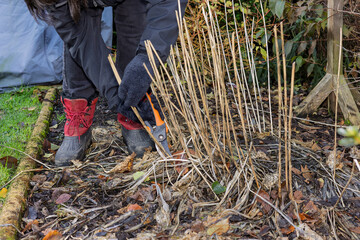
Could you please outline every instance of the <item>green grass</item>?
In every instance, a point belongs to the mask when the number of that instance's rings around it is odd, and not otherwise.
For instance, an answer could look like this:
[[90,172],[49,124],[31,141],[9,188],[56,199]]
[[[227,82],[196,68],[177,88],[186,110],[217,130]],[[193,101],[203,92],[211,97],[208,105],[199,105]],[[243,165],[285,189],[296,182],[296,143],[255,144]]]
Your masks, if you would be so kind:
[[[41,104],[38,98],[40,91],[35,88],[22,88],[15,92],[13,92],[0,94],[0,144],[4,146],[11,147],[19,150],[24,151],[28,140],[31,136],[32,131],[41,109]],[[1,146],[0,149],[0,158],[6,156],[12,156],[19,159],[24,155],[17,151]],[[2,167],[0,167],[0,188],[9,178],[13,170]]]

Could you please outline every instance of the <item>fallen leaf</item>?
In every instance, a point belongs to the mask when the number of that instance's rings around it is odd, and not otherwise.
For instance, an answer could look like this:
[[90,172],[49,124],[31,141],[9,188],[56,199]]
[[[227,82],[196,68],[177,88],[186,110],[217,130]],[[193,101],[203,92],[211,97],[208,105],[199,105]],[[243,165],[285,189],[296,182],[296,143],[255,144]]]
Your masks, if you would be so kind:
[[35,219],[36,220],[33,220],[26,224],[26,225],[22,231],[22,233],[24,233],[29,230],[32,229],[32,225],[37,225],[37,226],[39,225],[39,221]]
[[0,192],[0,198],[5,198],[7,194],[8,190],[6,188],[2,188]]
[[132,171],[133,163],[133,161],[136,155],[137,154],[133,153],[132,154],[127,157],[126,157],[124,161],[118,164],[112,169],[108,172],[111,173],[121,173],[125,172]]
[[[145,173],[146,172],[141,171],[137,171],[139,172],[135,172],[133,175],[133,178],[135,181],[142,177]],[[148,177],[144,180],[145,182],[150,181],[150,178]]]
[[309,214],[311,215],[316,213],[318,212],[318,208],[314,203],[314,202],[310,200],[304,207],[303,209],[304,213]]
[[62,204],[68,201],[71,197],[71,195],[66,193],[64,193],[60,195],[55,202],[57,204]]
[[131,204],[127,207],[127,211],[131,211],[142,210],[143,209],[140,205],[136,204]]
[[55,154],[51,153],[46,153],[42,156],[45,158],[49,158],[53,156]]
[[34,106],[32,107],[27,108],[28,111],[33,111],[37,108]]
[[349,230],[355,233],[360,234],[360,227],[356,227],[352,228],[349,228]]
[[297,203],[301,203],[303,201],[301,200],[303,197],[303,195],[301,191],[295,191],[293,194],[294,198]]
[[310,171],[307,166],[306,164],[305,167],[301,166],[301,171],[302,175],[305,179],[305,182],[309,184],[313,177],[314,173],[310,172]]
[[57,124],[55,124],[51,126],[50,125],[49,129],[57,129],[59,125]]
[[301,175],[301,171],[299,169],[292,167],[292,172],[295,174],[300,176]]
[[336,157],[335,156],[335,152],[333,151],[331,151],[326,161],[326,164],[332,169],[334,169],[334,162],[335,164],[335,168],[338,169],[342,169],[344,165],[341,160],[342,160],[344,154],[342,152],[338,151],[337,150]]
[[5,157],[0,158],[0,162],[4,167],[11,168],[16,168],[18,165],[18,159],[14,158],[16,157],[9,156],[5,156]]
[[50,150],[55,151],[59,149],[61,147],[55,144],[51,143],[51,145]]
[[210,236],[214,234],[221,235],[225,233],[230,229],[229,218],[227,218],[219,221],[215,221],[215,223],[209,226],[207,230],[207,234]]
[[290,225],[290,227],[286,228],[282,228],[280,229],[282,233],[288,235],[293,232],[294,232],[295,228],[294,226]]
[[319,145],[315,142],[311,147],[312,150],[316,152],[317,151],[321,151],[322,150],[320,146],[319,148]]
[[50,151],[51,147],[51,144],[46,138],[43,143],[43,150],[46,151]]
[[312,222],[314,222],[314,220],[316,221],[314,218],[309,215],[305,213],[299,213],[299,217],[301,221]]
[[197,233],[202,232],[205,230],[205,226],[204,226],[203,222],[202,222],[198,220],[196,222],[192,224],[191,228],[191,232],[192,231]]
[[62,234],[57,230],[50,230],[45,236],[42,240],[60,240],[62,238]]
[[[264,213],[266,214],[271,210],[271,206],[263,200],[261,198],[257,197],[256,196],[256,201],[258,201],[261,205]],[[263,190],[260,190],[258,194],[260,196],[267,201],[271,203],[271,200],[269,194]]]
[[220,194],[226,191],[226,187],[222,186],[218,181],[216,181],[212,184],[211,188],[212,186],[212,190],[217,194]]

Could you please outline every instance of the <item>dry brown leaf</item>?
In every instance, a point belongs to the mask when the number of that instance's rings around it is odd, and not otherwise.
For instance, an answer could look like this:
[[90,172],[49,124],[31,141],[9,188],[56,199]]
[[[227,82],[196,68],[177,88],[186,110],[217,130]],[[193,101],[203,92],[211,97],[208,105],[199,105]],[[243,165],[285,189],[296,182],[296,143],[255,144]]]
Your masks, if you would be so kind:
[[303,195],[301,191],[295,191],[293,194],[295,201],[298,203],[302,202]]
[[133,161],[136,155],[137,154],[133,153],[132,154],[127,157],[126,157],[124,161],[118,164],[112,169],[108,172],[111,173],[121,173],[125,172],[132,171],[133,163]]
[[288,235],[293,232],[294,232],[295,228],[295,227],[291,225],[290,227],[286,228],[282,228],[280,229],[282,233]]
[[4,167],[6,166],[8,168],[16,168],[18,165],[18,159],[14,157],[10,156],[6,156],[1,158],[0,157],[0,162]]
[[131,204],[127,207],[127,211],[131,211],[142,210],[143,209],[140,205],[136,204]]
[[300,176],[301,175],[301,171],[299,169],[292,167],[292,172],[297,175]]
[[314,202],[310,200],[305,206],[303,210],[304,212],[304,213],[313,215],[313,214],[317,213],[319,209],[318,208],[314,203]]
[[204,226],[203,222],[202,222],[198,220],[193,224],[192,223],[191,230],[192,232],[196,232],[197,233],[201,232],[205,230],[205,226]]
[[313,147],[314,141],[314,140],[307,142],[302,141],[302,140],[295,139],[291,140],[297,144],[301,145],[301,146],[306,148],[311,149],[312,145]]
[[58,204],[62,204],[68,201],[71,197],[71,195],[66,193],[61,194],[56,200],[55,203]]
[[315,142],[311,147],[312,150],[316,152],[317,151],[321,151],[322,150],[320,146],[319,148],[319,145]]
[[62,234],[57,230],[52,230],[48,231],[48,232],[42,240],[60,240],[62,238]]
[[214,234],[221,235],[227,232],[230,228],[229,219],[227,218],[219,221],[215,221],[215,223],[210,225],[207,230],[207,234],[210,236]]
[[299,217],[301,221],[311,221],[315,219],[310,216],[310,215],[303,213],[299,213]]
[[[257,197],[256,200],[257,201],[261,204],[262,208],[264,213],[266,214],[271,210],[271,206],[263,200],[261,198]],[[271,200],[269,194],[263,190],[260,190],[258,194],[260,196],[269,202],[271,202]]]
[[335,168],[338,169],[342,169],[344,165],[341,160],[342,160],[343,156],[343,153],[339,151],[338,150],[335,158],[335,152],[333,151],[331,151],[326,161],[326,164],[332,169],[334,169],[334,162],[335,164]]
[[306,184],[307,183],[310,183],[311,179],[312,180],[314,173],[310,172],[310,171],[307,166],[306,164],[305,167],[301,166],[301,171],[302,175],[305,179]]

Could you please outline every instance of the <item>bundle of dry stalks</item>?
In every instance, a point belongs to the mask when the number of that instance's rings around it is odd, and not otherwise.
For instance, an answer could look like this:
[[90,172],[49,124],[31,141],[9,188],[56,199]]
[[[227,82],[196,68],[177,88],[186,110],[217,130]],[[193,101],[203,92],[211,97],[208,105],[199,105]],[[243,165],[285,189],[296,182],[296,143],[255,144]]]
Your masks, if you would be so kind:
[[[195,179],[194,174],[204,180],[212,191],[211,184],[217,181],[226,187],[226,191],[220,203],[229,197],[237,199],[235,202],[236,208],[241,208],[246,201],[254,183],[258,190],[260,186],[257,177],[259,169],[254,166],[251,156],[252,144],[252,139],[255,134],[273,131],[271,107],[271,96],[267,103],[271,112],[265,117],[263,98],[269,92],[260,89],[256,71],[256,65],[254,60],[253,45],[254,24],[249,27],[244,21],[242,30],[234,18],[235,26],[232,32],[228,30],[225,36],[221,32],[217,17],[214,13],[203,8],[203,13],[206,25],[196,34],[202,37],[196,40],[198,44],[206,46],[196,51],[193,45],[194,40],[190,35],[186,22],[178,15],[178,23],[180,32],[178,45],[172,48],[167,63],[161,63],[160,68],[156,68],[155,59],[161,61],[150,42],[146,44],[147,49],[154,72],[153,81],[153,91],[158,99],[162,104],[169,130],[169,137],[173,149],[184,151],[189,158],[180,160],[191,170],[184,175],[180,176],[183,180],[187,178]],[[154,172],[157,167],[156,162],[147,174]],[[178,162],[177,158],[165,160]],[[231,49],[223,49],[226,44]],[[218,200],[218,195],[214,193],[214,198]],[[243,61],[247,62],[247,71]],[[253,84],[248,84],[250,77]],[[228,51],[232,52],[230,57]],[[209,79],[207,73],[211,74]],[[163,158],[160,162],[165,162]]]
[[[280,39],[278,40],[278,30],[275,25],[274,31],[277,66],[278,98],[276,102],[278,107],[277,121],[273,121],[272,105],[270,91],[269,49],[266,43],[268,70],[268,89],[261,88],[257,77],[253,38],[255,24],[248,25],[246,20],[240,26],[234,17],[235,27],[223,34],[216,16],[210,9],[209,1],[206,8],[202,9],[206,26],[197,29],[197,37],[193,38],[188,29],[186,20],[182,20],[182,16],[178,16],[178,23],[180,32],[178,44],[172,48],[167,62],[163,63],[150,42],[145,43],[153,70],[153,92],[161,104],[169,130],[168,139],[175,154],[171,157],[145,158],[139,164],[148,171],[141,179],[130,183],[130,189],[134,190],[150,175],[156,184],[160,178],[163,184],[171,184],[177,191],[189,196],[199,206],[215,205],[219,208],[225,203],[233,210],[243,211],[258,198],[265,202],[275,210],[276,216],[280,215],[299,232],[301,231],[282,211],[277,202],[275,206],[258,193],[263,189],[277,189],[278,199],[284,201],[288,192],[290,200],[295,200],[292,193],[294,181],[297,185],[300,179],[292,180],[292,155],[297,155],[297,165],[307,159],[310,153],[305,149],[291,149],[292,112],[295,71],[295,62],[292,66],[291,83],[287,84],[286,60],[284,44],[283,26],[280,24]],[[272,136],[273,141],[267,154],[256,151],[253,140],[260,136]],[[223,195],[216,192],[213,184],[217,182],[225,187]],[[210,194],[199,193],[205,184]],[[161,197],[165,213],[169,210],[167,204]],[[328,176],[325,177],[331,178],[331,174],[321,164]],[[264,13],[262,9],[262,18],[266,29]],[[337,186],[336,180],[328,184]],[[160,67],[156,67],[156,60],[160,62]],[[313,157],[315,162],[321,157]],[[158,193],[162,197],[160,189]],[[226,15],[226,19],[231,17]],[[290,95],[288,91],[290,85]]]

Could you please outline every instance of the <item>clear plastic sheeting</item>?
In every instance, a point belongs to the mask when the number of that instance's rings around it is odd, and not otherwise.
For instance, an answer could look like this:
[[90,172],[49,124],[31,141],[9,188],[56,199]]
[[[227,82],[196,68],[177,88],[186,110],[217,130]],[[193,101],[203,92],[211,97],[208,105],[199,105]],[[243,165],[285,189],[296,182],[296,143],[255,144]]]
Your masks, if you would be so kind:
[[[6,91],[15,87],[42,84],[53,84],[60,83],[62,79],[62,74],[63,62],[62,58],[63,50],[63,42],[57,34],[54,28],[39,20],[36,22],[29,12],[26,5],[23,0],[0,0],[0,92]],[[107,44],[111,46],[112,34],[112,13],[111,9],[105,9],[106,19],[102,24],[104,31],[102,34]]]

